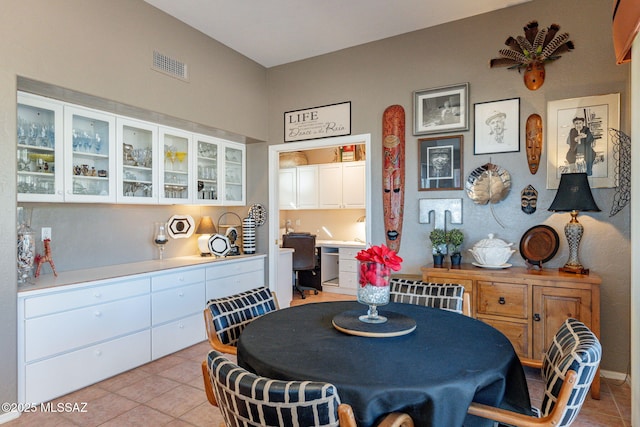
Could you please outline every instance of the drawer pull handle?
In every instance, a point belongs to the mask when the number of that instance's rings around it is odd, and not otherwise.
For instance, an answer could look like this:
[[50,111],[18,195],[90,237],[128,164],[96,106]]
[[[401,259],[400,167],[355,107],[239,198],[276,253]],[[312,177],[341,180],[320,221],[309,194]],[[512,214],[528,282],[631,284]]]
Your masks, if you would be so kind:
[[184,296],[184,292],[180,292],[178,295],[180,296],[178,297],[183,297]]
[[180,276],[178,280],[181,282],[184,282],[185,280],[186,279],[182,276]]
[[182,324],[183,323],[179,324],[179,328],[181,329],[184,329],[184,325]]
[[506,302],[504,297],[499,297],[499,301],[498,299],[499,304],[504,305]]
[[99,311],[95,311],[94,314],[95,317],[101,317],[102,313]]
[[95,353],[96,356],[100,356],[102,355],[102,351],[100,350],[96,350]]
[[536,320],[537,322],[541,321],[541,317],[540,314],[536,313],[535,313],[533,317],[535,322]]
[[95,294],[94,292],[94,297],[97,298],[101,298],[101,294],[100,292],[96,292]]

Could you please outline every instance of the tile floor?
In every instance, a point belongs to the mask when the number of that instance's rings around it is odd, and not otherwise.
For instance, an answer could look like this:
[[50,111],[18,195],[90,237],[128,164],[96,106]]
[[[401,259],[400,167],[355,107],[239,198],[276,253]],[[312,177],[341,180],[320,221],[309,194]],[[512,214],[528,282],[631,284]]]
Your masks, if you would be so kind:
[[[2,425],[7,427],[26,426],[57,427],[90,426],[113,427],[140,426],[219,426],[222,420],[219,410],[208,403],[205,396],[200,364],[210,348],[206,341],[186,349],[52,401],[53,407],[59,403],[77,403],[86,402],[86,412],[42,412],[24,413],[17,419]],[[631,394],[629,384],[603,379],[601,401],[587,399],[578,418],[572,425],[578,427],[620,426],[631,427]],[[539,405],[543,384],[536,370],[528,370],[527,375],[533,405]],[[305,300],[295,297],[293,305],[312,302],[344,299],[349,297],[321,292],[318,296],[309,295]]]

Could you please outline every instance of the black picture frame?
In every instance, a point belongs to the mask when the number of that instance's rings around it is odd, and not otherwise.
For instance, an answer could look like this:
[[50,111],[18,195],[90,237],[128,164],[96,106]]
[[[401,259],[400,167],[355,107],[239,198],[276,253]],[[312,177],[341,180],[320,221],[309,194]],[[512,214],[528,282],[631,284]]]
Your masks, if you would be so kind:
[[474,154],[490,154],[514,152],[520,152],[520,97],[479,103],[474,104]]
[[423,138],[418,140],[419,176],[418,191],[425,191],[462,190],[463,162],[463,135],[449,135],[429,138]]
[[441,133],[463,131],[469,129],[469,82],[455,85],[419,90],[413,92],[414,102],[414,111],[413,120],[414,124],[413,135],[419,135],[436,134]]

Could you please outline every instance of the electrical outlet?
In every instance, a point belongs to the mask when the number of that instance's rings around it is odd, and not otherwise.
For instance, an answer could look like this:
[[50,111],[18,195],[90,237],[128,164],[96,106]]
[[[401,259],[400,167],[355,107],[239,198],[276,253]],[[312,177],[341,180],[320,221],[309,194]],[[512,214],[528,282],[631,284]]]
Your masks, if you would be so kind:
[[43,227],[41,232],[42,240],[43,241],[49,239],[47,240],[51,240],[52,235],[52,231],[51,227]]

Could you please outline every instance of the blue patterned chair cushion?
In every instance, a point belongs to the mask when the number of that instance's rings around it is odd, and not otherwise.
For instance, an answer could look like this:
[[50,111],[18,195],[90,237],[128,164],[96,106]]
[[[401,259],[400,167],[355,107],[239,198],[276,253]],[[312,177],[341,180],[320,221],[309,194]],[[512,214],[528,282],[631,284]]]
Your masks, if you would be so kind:
[[227,426],[254,426],[259,427],[300,426],[310,427],[339,426],[338,414],[339,398],[336,387],[328,383],[305,381],[279,381],[255,375],[236,365],[214,349],[208,353],[207,365],[216,401],[221,410]]
[[207,307],[211,312],[215,331],[221,343],[236,346],[240,335],[244,328],[254,319],[276,309],[275,301],[271,292],[267,287],[262,287],[234,295],[211,300],[207,302]]
[[575,419],[585,399],[598,368],[601,359],[602,349],[599,341],[590,329],[581,322],[570,317],[564,323],[555,336],[543,360],[542,375],[546,383],[545,392],[540,410],[542,417],[548,415],[554,406],[559,392],[568,371],[572,370],[576,371],[578,380],[573,390],[561,422],[560,426],[567,426]]
[[462,314],[463,310],[463,304],[464,286],[457,284],[444,284],[428,283],[417,280],[410,280],[406,279],[392,278],[390,282],[390,299],[394,302],[406,303],[427,306],[456,312]]

